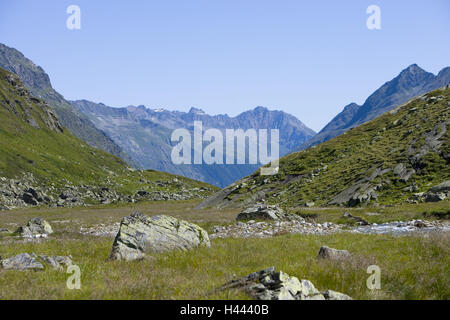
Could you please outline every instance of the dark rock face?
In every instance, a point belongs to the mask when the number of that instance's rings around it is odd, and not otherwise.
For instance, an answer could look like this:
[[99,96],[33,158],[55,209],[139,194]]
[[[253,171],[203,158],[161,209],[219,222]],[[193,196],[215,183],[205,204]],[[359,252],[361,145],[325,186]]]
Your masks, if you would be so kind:
[[258,300],[351,300],[351,298],[347,295],[330,290],[323,293],[316,289],[314,285],[308,280],[300,280],[281,271],[276,271],[274,267],[270,267],[261,271],[252,273],[245,277],[244,278],[232,281],[222,287],[221,290],[225,290],[233,288],[240,288],[247,292],[253,299]]
[[210,247],[210,241],[207,232],[198,226],[194,224],[171,217],[162,215],[160,216],[148,217],[140,213],[136,212],[122,220],[119,231],[114,241],[110,259],[115,260],[126,260],[126,261],[142,259],[146,253],[155,253],[176,250],[190,250],[200,246]]
[[364,104],[360,106],[354,103],[347,106],[316,135],[311,140],[300,146],[295,150],[303,150],[331,139],[363,123],[371,120],[394,108],[395,107],[406,102],[414,97],[450,84],[450,67],[443,68],[437,76],[425,71],[415,64],[413,64],[401,72],[397,77],[392,80],[387,82],[366,99]]

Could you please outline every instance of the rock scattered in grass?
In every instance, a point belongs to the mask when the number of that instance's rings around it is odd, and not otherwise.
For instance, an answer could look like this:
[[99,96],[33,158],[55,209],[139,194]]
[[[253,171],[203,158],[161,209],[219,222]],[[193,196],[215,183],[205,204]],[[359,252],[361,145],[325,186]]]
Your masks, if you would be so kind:
[[274,266],[261,271],[252,273],[241,279],[231,281],[222,287],[221,290],[225,290],[233,288],[240,288],[246,291],[253,299],[260,300],[352,300],[348,295],[329,290],[322,293],[316,289],[312,282],[308,280],[299,280],[297,277],[291,276],[281,271],[276,271]]
[[23,253],[6,259],[0,260],[0,265],[3,269],[8,270],[17,270],[21,271],[30,270],[44,270],[44,264],[48,265],[53,268],[61,271],[63,270],[63,266],[67,267],[72,265],[72,260],[71,256],[52,256],[42,255],[38,256],[34,253]]
[[43,260],[45,263],[49,265],[53,268],[61,271],[65,269],[62,267],[67,267],[71,265],[72,265],[72,257],[70,256],[52,256],[40,255],[39,258]]
[[239,221],[258,220],[272,220],[276,221],[293,220],[303,220],[302,218],[294,214],[287,213],[282,209],[274,205],[256,204],[242,211],[235,219]]
[[349,251],[345,250],[340,250],[332,248],[326,246],[322,246],[319,251],[318,256],[318,258],[336,260],[343,259],[351,257],[351,255]]
[[21,270],[19,271],[28,270],[43,270],[44,266],[38,260],[37,256],[31,252],[31,254],[27,253],[23,253],[7,259],[1,260],[0,264],[3,269],[8,270]]
[[47,237],[48,235],[53,233],[53,232],[52,228],[48,222],[40,218],[33,218],[28,222],[26,226],[19,227],[17,231],[16,232],[21,236],[25,238],[38,238]]
[[194,224],[168,216],[163,215],[150,217],[146,216],[139,212],[135,212],[122,220],[119,231],[114,241],[110,259],[115,260],[126,260],[126,261],[142,259],[146,253],[156,253],[174,250],[189,250],[201,246],[210,246],[210,240],[207,232],[198,226]]
[[349,221],[356,223],[356,225],[363,225],[361,226],[369,225],[369,222],[360,217],[354,216],[347,212],[345,212],[342,217],[343,218]]

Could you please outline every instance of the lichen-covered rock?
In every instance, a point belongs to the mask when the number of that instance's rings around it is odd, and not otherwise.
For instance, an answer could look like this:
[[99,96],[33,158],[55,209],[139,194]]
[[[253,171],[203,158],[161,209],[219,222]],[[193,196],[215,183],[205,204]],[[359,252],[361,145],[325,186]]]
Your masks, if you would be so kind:
[[19,227],[17,231],[16,232],[20,234],[23,237],[28,237],[32,238],[45,237],[53,233],[53,232],[52,228],[48,222],[40,218],[33,218],[28,222],[26,226]]
[[332,290],[327,290],[327,291],[323,293],[325,299],[330,300],[351,300],[353,299],[349,296],[342,293],[337,292]]
[[333,259],[333,260],[349,258],[352,255],[346,250],[340,250],[332,248],[326,246],[322,246],[319,251],[318,256],[318,258],[327,259]]
[[44,266],[39,262],[37,257],[35,254],[23,253],[7,259],[5,259],[0,261],[0,264],[3,269],[10,270],[43,270]]
[[119,231],[114,241],[110,259],[115,260],[124,260],[128,261],[142,259],[146,253],[156,253],[174,250],[189,250],[201,246],[210,246],[210,241],[207,232],[197,225],[168,216],[164,215],[149,217],[137,212],[136,212],[122,219]]
[[23,253],[1,261],[0,257],[0,267],[7,270],[44,270],[44,264],[50,266],[55,269],[59,270],[63,270],[63,266],[67,267],[72,265],[72,260],[70,256],[52,256],[42,255],[38,256],[34,253]]
[[65,266],[66,267],[72,265],[72,260],[70,256],[54,256],[40,255],[39,258],[43,260],[46,264],[50,265],[53,268],[59,270],[63,270]]
[[257,220],[302,220],[302,218],[296,215],[285,212],[284,210],[278,207],[273,205],[258,204],[247,208],[237,215],[236,220],[240,221]]
[[244,290],[253,298],[257,300],[341,300],[352,299],[344,294],[329,290],[324,293],[319,292],[309,280],[300,280],[281,271],[276,271],[274,267],[270,267],[261,271],[252,273],[242,279],[234,280],[223,286],[220,290],[225,290],[233,288],[240,288]]

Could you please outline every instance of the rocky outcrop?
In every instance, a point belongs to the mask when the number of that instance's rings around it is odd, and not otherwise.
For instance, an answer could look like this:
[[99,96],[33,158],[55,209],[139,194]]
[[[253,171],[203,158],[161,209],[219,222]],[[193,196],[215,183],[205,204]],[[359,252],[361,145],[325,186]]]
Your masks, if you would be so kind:
[[253,299],[260,300],[352,300],[348,295],[329,290],[322,293],[308,280],[299,280],[297,277],[291,276],[281,271],[276,271],[274,267],[270,267],[261,271],[252,273],[242,279],[234,280],[223,286],[220,290],[225,290],[233,288],[240,288],[247,292]]
[[340,250],[332,248],[326,246],[322,246],[319,251],[318,256],[318,258],[323,259],[339,260],[351,257],[351,254],[346,250]]
[[175,178],[167,181],[149,181],[141,182],[147,189],[138,191],[135,195],[129,195],[121,194],[116,191],[117,185],[108,180],[102,185],[75,185],[71,184],[67,181],[61,181],[65,186],[57,188],[52,185],[54,181],[48,185],[38,180],[32,174],[28,173],[16,179],[8,179],[0,176],[0,210],[7,210],[25,207],[43,206],[54,207],[68,207],[85,206],[91,203],[105,204],[120,203],[132,203],[140,201],[156,201],[179,200],[204,199],[211,193],[212,189],[205,187],[193,187],[186,183]]
[[296,215],[285,212],[284,210],[274,205],[256,204],[242,211],[235,219],[239,221],[258,220],[272,220],[276,221],[289,220],[302,220],[302,218]]
[[16,233],[20,234],[22,237],[31,238],[35,238],[46,237],[51,234],[53,233],[53,232],[52,228],[48,222],[40,218],[33,218],[28,222],[26,226],[19,227]]
[[124,260],[128,261],[142,259],[146,253],[156,253],[174,250],[189,250],[201,246],[210,246],[210,241],[207,232],[198,226],[194,224],[168,216],[163,215],[150,217],[146,216],[139,212],[135,212],[122,220],[119,231],[114,241],[110,259],[115,260]]

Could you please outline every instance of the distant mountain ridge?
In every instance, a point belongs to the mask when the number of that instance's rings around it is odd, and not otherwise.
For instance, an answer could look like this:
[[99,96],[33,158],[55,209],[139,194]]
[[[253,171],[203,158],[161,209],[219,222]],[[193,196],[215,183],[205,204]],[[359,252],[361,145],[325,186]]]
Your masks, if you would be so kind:
[[296,150],[303,150],[333,138],[365,122],[372,120],[399,105],[404,103],[417,96],[444,86],[450,84],[450,67],[445,68],[435,75],[424,70],[416,64],[412,64],[401,72],[398,76],[384,84],[371,95],[367,99],[362,106],[352,103],[344,107],[343,111],[334,118],[314,137],[306,143],[299,146]]
[[55,110],[62,125],[68,129],[78,138],[86,142],[91,146],[102,150],[117,156],[121,158],[133,166],[134,164],[118,145],[117,145],[103,132],[95,127],[86,117],[71,106],[64,98],[64,97],[53,89],[49,77],[42,68],[36,65],[17,50],[0,43],[0,68],[4,69],[18,75],[21,80],[30,91],[33,96],[44,100]]
[[173,165],[170,156],[173,145],[170,139],[173,130],[179,128],[193,130],[194,121],[202,121],[203,129],[216,128],[222,131],[226,129],[280,129],[280,157],[294,150],[295,147],[311,138],[316,133],[293,116],[281,111],[272,111],[260,106],[242,113],[235,117],[231,117],[227,115],[218,115],[212,116],[197,108],[191,108],[189,112],[171,111],[160,109],[150,109],[143,106],[130,106],[123,108],[115,108],[84,100],[73,101],[72,105],[85,115],[100,129],[108,134],[122,149],[126,151],[137,164],[144,168],[159,170],[182,175],[223,187],[255,171],[260,165]]

